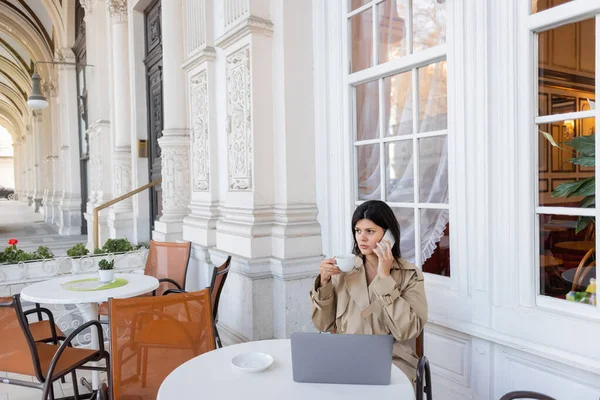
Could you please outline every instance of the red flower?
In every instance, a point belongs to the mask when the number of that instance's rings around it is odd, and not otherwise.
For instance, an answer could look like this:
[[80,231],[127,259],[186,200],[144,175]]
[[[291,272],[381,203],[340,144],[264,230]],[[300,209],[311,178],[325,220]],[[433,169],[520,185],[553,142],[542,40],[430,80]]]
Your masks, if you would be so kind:
[[16,245],[18,242],[18,240],[13,238],[11,238],[10,240],[9,238],[8,244],[12,246],[16,246]]

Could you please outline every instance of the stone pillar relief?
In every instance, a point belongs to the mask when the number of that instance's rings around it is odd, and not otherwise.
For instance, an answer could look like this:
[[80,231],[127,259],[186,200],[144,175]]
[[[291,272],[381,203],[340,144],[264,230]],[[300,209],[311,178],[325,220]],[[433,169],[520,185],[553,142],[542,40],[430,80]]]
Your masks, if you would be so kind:
[[[113,155],[114,185],[115,197],[117,197],[127,193],[131,190],[131,161],[129,153],[115,153]],[[124,205],[131,206],[131,197],[120,202],[122,208]]]
[[209,117],[208,113],[209,107],[207,71],[203,70],[191,78],[192,129],[191,142],[192,152],[193,186],[193,192],[205,192],[210,190],[209,174],[210,170],[209,139]]
[[167,138],[163,137],[160,145],[164,143],[162,155],[163,193],[163,206],[164,204],[163,214],[170,210],[187,210],[189,203],[189,153],[188,149],[176,144],[167,143]]
[[127,6],[127,0],[106,0],[106,7],[114,23],[123,23],[127,22],[128,11]]
[[250,48],[247,46],[227,57],[227,122],[228,144],[228,187],[230,191],[243,191],[252,189],[252,167],[253,163],[252,148],[253,136],[251,122],[251,107],[252,101],[250,59]]

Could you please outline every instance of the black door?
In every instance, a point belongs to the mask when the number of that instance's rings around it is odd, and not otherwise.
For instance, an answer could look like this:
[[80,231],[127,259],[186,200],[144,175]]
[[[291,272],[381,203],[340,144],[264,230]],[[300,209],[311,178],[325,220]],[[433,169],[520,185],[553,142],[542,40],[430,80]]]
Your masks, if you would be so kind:
[[[161,0],[154,0],[145,11],[145,20],[146,56],[144,61],[146,68],[148,122],[148,157],[149,179],[153,181],[161,178],[161,150],[157,140],[162,136],[163,126],[163,96],[162,73],[162,45],[161,22]],[[154,228],[154,222],[162,213],[162,206],[161,185],[156,185],[149,190],[150,198],[150,225],[151,233]]]
[[[88,169],[89,155],[89,151],[87,130],[88,126],[87,115],[87,99],[86,76],[86,71],[84,66],[76,65],[78,106],[78,123],[80,154],[80,176],[81,198],[81,235],[87,235],[87,222],[83,215],[86,211],[88,196],[89,168]],[[85,11],[78,1],[76,3],[75,21],[76,31],[76,40],[73,49],[78,64],[86,64],[86,33],[84,17]]]

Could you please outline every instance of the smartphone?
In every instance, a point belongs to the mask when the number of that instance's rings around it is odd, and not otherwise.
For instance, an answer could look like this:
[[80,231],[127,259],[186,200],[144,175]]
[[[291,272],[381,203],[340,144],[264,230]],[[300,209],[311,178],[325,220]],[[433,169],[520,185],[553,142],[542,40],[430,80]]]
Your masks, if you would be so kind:
[[382,236],[382,241],[384,240],[388,240],[390,244],[390,247],[393,247],[395,243],[395,240],[393,235],[391,231],[390,230],[386,230],[386,231],[383,237]]

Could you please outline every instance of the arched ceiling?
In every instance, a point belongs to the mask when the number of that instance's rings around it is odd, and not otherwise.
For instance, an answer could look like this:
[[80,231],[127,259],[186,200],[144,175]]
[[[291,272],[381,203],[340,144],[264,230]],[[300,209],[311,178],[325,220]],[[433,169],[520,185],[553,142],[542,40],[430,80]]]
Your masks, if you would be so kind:
[[[64,42],[66,37],[63,16],[67,14],[65,10],[69,7],[73,7],[76,0],[0,0],[0,122],[15,136],[21,136],[30,112],[25,102],[31,91],[31,78],[35,61],[49,61],[53,60],[56,49],[65,47]],[[55,68],[51,68],[48,64],[39,64],[38,71],[44,80],[53,79]]]

